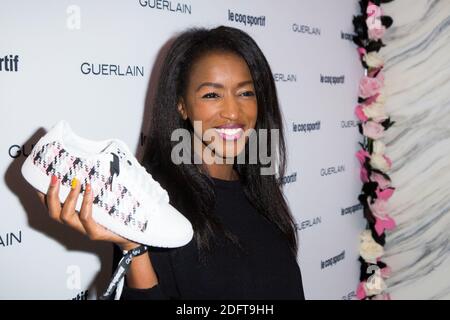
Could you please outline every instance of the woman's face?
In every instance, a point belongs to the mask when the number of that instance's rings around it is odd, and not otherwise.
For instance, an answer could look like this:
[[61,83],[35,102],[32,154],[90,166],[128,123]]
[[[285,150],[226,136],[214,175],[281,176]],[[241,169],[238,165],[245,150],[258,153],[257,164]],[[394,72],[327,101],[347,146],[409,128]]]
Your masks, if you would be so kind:
[[[257,116],[257,102],[252,78],[248,67],[244,59],[235,54],[214,52],[203,55],[192,65],[188,79],[185,97],[181,99],[178,108],[183,118],[190,120],[194,128],[194,139],[203,139],[203,145],[214,151],[216,156],[223,158],[234,158],[244,149],[248,136],[244,132],[255,127]],[[196,125],[197,120],[201,122],[201,127]]]

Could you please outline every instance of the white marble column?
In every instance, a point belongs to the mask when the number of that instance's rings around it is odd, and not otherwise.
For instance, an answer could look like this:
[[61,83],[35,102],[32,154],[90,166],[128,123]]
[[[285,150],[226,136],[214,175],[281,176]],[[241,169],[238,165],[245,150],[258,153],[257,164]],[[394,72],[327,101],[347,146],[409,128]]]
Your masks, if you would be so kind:
[[450,299],[450,0],[395,0],[394,2],[382,5],[386,14],[394,18],[394,24],[387,32],[383,40],[386,45],[379,53],[386,59],[385,69],[386,87],[388,95],[386,109],[396,124],[388,130],[384,139],[387,145],[387,155],[393,159],[393,167],[390,173],[393,183],[397,190],[389,202],[391,212],[398,225],[397,229],[387,234],[384,260],[393,268],[393,274],[387,283],[392,299]]

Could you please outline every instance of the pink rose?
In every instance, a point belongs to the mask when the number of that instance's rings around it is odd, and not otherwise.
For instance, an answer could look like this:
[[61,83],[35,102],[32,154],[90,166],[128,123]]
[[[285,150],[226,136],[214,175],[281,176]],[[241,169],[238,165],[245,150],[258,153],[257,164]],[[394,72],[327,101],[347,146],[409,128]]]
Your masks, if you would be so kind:
[[391,181],[385,178],[383,175],[376,172],[372,172],[372,173],[370,176],[370,180],[378,183],[378,187],[381,189],[385,189],[390,187],[391,185]]
[[365,76],[360,80],[359,87],[359,96],[365,99],[375,95],[379,92],[384,83],[384,77],[381,72],[380,72],[377,77],[373,78],[371,77]]
[[376,199],[372,204],[369,197],[368,204],[369,202],[369,207],[372,213],[376,218],[385,219],[388,214],[387,206],[387,202],[384,200],[380,199]]
[[382,137],[384,133],[384,127],[380,124],[376,122],[372,121],[368,121],[363,124],[363,135],[367,136],[369,138],[376,140]]
[[363,104],[366,106],[368,106],[376,102],[378,98],[380,95],[380,93],[376,93],[375,95],[371,96],[365,100]]
[[360,300],[362,300],[367,297],[366,296],[365,286],[366,282],[364,281],[363,281],[359,283],[356,291],[357,298]]
[[365,167],[363,165],[360,169],[360,178],[363,183],[369,182],[368,175],[368,173]]
[[368,118],[363,111],[363,107],[362,105],[358,105],[355,110],[355,113],[359,120],[363,121],[367,121],[368,119]]
[[368,35],[369,39],[374,40],[378,40],[382,38],[383,37],[386,30],[386,29],[382,24],[381,27],[377,28],[369,29],[368,31]]
[[357,157],[359,161],[361,166],[365,163],[366,159],[366,158],[370,158],[370,154],[366,151],[362,149],[356,153],[356,157]]
[[374,172],[372,172],[370,178],[370,180],[378,183],[378,187],[381,189],[385,189],[391,186],[391,181],[387,179],[382,175],[378,173]]
[[361,47],[358,47],[357,50],[361,58],[362,57],[365,55],[366,55],[367,52],[365,48]]
[[373,17],[377,18],[381,17],[382,13],[382,10],[380,6],[378,6],[373,3],[369,1],[368,4],[366,11],[368,17]]
[[396,227],[396,223],[395,222],[391,217],[387,216],[383,219],[376,218],[375,229],[376,231],[379,236],[384,233],[384,230],[391,230],[395,228]]
[[384,25],[382,25],[381,18],[382,13],[381,8],[376,6],[377,5],[371,5],[373,6],[368,6],[367,10],[368,18],[366,19],[366,23],[368,30],[368,35],[369,39],[374,40],[378,40],[382,38],[386,30],[386,29]]
[[378,200],[379,199],[384,200],[388,200],[393,194],[395,189],[393,188],[389,188],[382,190],[379,188],[377,188],[376,192]]
[[366,24],[369,31],[375,29],[379,29],[383,26],[379,17],[368,17],[366,20]]

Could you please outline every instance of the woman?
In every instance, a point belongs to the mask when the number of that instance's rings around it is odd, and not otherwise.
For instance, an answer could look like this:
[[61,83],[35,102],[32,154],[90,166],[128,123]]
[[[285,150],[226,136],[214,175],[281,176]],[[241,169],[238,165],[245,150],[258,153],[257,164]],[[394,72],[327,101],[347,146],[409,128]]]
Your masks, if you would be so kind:
[[[245,159],[256,152],[250,144],[247,132],[277,129],[276,149],[272,148],[270,138],[275,139],[270,133],[265,146],[269,155],[277,152],[279,176],[283,176],[285,167],[285,148],[281,116],[272,72],[263,54],[253,39],[241,30],[223,26],[213,29],[191,29],[181,34],[173,43],[164,62],[151,118],[151,125],[143,165],[169,194],[172,205],[189,219],[194,229],[194,238],[187,246],[174,249],[153,248],[147,253],[134,258],[127,276],[122,299],[303,299],[302,279],[296,259],[297,251],[297,240],[294,222],[282,193],[279,181],[274,174],[261,174],[263,166],[259,158],[255,163],[236,161],[238,156],[246,155]],[[94,240],[110,241],[127,251],[139,245],[116,235],[96,224],[91,215],[92,200],[89,196],[91,191],[87,187],[79,215],[75,211],[75,203],[80,193],[79,186],[74,186],[62,207],[58,200],[58,181],[51,181],[46,199],[40,194],[42,200],[47,202],[51,217],[84,233]],[[174,161],[174,148],[180,142],[170,140],[175,129],[184,129],[191,134],[190,146],[194,146],[194,151],[188,151],[188,161]],[[204,139],[207,132],[210,139]]]

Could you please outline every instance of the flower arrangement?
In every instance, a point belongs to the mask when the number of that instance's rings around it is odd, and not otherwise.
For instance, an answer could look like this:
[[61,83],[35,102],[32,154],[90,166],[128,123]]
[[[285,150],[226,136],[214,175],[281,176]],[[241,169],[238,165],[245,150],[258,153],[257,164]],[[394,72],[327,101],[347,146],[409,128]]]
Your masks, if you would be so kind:
[[359,0],[361,14],[353,18],[353,22],[355,33],[353,40],[358,47],[359,57],[366,72],[359,82],[358,103],[354,112],[360,121],[359,130],[364,139],[360,144],[361,148],[356,154],[361,166],[360,177],[363,183],[362,191],[358,198],[363,207],[364,216],[367,221],[367,228],[361,233],[359,250],[361,266],[360,281],[357,290],[357,299],[364,299],[389,300],[390,296],[385,292],[386,288],[385,279],[390,276],[391,270],[381,259],[384,253],[385,237],[385,231],[394,229],[396,225],[395,221],[389,216],[387,202],[394,192],[388,173],[392,166],[392,162],[385,153],[385,146],[381,139],[386,131],[394,124],[385,111],[384,73],[383,75],[384,60],[379,54],[380,49],[385,46],[382,41],[386,29],[392,25],[393,21],[391,17],[384,15],[381,4],[393,0]]

